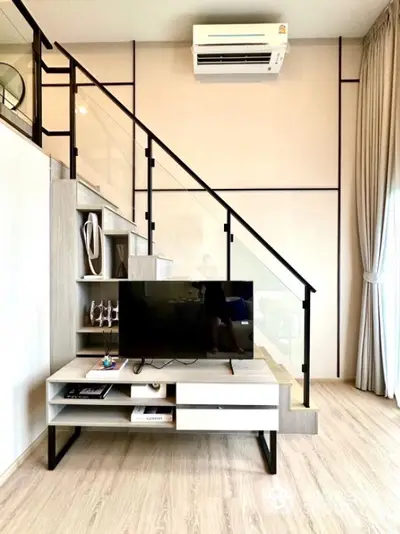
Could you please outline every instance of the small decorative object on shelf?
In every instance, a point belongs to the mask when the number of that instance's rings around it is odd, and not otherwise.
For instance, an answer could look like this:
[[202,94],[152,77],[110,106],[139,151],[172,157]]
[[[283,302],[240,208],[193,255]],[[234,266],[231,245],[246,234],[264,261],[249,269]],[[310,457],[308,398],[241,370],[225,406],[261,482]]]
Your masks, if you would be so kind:
[[[101,277],[103,272],[101,254],[104,247],[104,235],[101,227],[99,223],[97,214],[90,212],[88,218],[83,227],[83,236],[90,272],[91,270],[91,276],[96,277]],[[99,272],[97,272],[95,267],[93,264],[93,260],[98,260],[99,268]]]
[[116,278],[123,279],[129,278],[128,277],[128,275],[127,268],[124,261],[125,253],[125,245],[119,243],[116,247],[117,254],[119,259],[119,264],[117,268],[116,274]]
[[107,318],[108,326],[111,327],[113,323],[118,323],[119,321],[119,301],[117,301],[117,303],[115,307],[112,305],[112,301],[108,300],[107,311]]
[[104,301],[102,301],[98,304],[93,300],[90,307],[90,322],[92,326],[98,326],[101,328],[104,326],[111,328],[114,322],[118,324],[119,320],[119,303],[118,300],[115,307],[114,307],[111,300],[107,301],[107,306],[104,305]]
[[104,369],[112,369],[114,368],[116,364],[113,358],[107,354],[102,360],[103,365]]

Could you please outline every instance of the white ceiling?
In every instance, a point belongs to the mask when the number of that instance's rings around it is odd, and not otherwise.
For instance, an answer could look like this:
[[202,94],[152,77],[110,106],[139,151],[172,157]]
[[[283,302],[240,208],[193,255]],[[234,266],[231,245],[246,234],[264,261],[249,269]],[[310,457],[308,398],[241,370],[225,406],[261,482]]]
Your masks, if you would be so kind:
[[[359,37],[364,36],[389,0],[25,0],[25,3],[50,40],[55,40],[66,43],[81,42],[112,42],[132,40],[143,41],[190,41],[192,24],[203,23],[288,22],[289,26],[289,38],[310,38]],[[12,18],[12,13],[15,9],[9,0],[0,0],[0,8]],[[0,34],[4,34],[0,41],[5,42],[8,34],[2,31],[2,19],[0,15]],[[25,32],[20,29],[16,34]]]

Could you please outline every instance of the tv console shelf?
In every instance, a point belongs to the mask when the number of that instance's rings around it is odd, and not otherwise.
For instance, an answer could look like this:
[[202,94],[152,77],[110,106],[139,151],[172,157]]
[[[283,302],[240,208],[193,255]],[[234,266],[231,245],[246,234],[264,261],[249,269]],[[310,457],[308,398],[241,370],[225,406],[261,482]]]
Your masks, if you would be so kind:
[[[111,428],[124,428],[143,431],[210,432],[256,432],[259,444],[270,473],[275,474],[277,470],[277,434],[279,423],[279,385],[267,364],[259,360],[248,361],[247,370],[236,369],[233,375],[227,360],[199,360],[189,366],[174,362],[160,370],[146,366],[138,376],[133,373],[133,368],[138,362],[131,359],[115,378],[92,380],[85,376],[98,360],[94,358],[76,358],[47,379],[48,469],[53,470],[80,434],[82,427]],[[173,406],[176,420],[170,423],[132,423],[130,417],[133,406]],[[67,386],[74,383],[87,384],[102,383],[113,384],[113,388],[104,400],[65,399],[64,394]],[[148,384],[153,383],[166,384],[176,394],[163,399],[132,399],[129,390],[131,384]],[[56,427],[75,427],[74,434],[60,452],[56,451]],[[265,439],[264,432],[269,432],[269,446]],[[156,361],[160,367],[164,362]],[[250,370],[253,364],[255,371]]]

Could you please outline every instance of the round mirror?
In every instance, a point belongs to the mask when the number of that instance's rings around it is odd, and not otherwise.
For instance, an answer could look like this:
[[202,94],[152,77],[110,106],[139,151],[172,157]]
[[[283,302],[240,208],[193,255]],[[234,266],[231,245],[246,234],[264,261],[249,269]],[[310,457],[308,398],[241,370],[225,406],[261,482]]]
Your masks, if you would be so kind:
[[11,65],[0,62],[0,102],[6,107],[11,110],[15,110],[22,104],[25,94],[25,83],[20,73]]

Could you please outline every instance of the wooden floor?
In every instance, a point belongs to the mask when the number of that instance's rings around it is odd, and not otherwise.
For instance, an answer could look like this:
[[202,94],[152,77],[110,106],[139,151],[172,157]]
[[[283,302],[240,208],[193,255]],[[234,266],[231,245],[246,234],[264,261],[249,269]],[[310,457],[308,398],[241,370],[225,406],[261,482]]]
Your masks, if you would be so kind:
[[346,384],[313,384],[314,400],[320,408],[320,435],[311,437],[279,436],[278,476],[266,475],[256,439],[250,436],[230,436],[156,435],[87,432],[82,435],[53,473],[45,470],[45,443],[0,489],[0,532],[22,534],[187,534],[245,534],[372,533],[393,534],[400,533],[400,412],[392,402],[358,391]]

